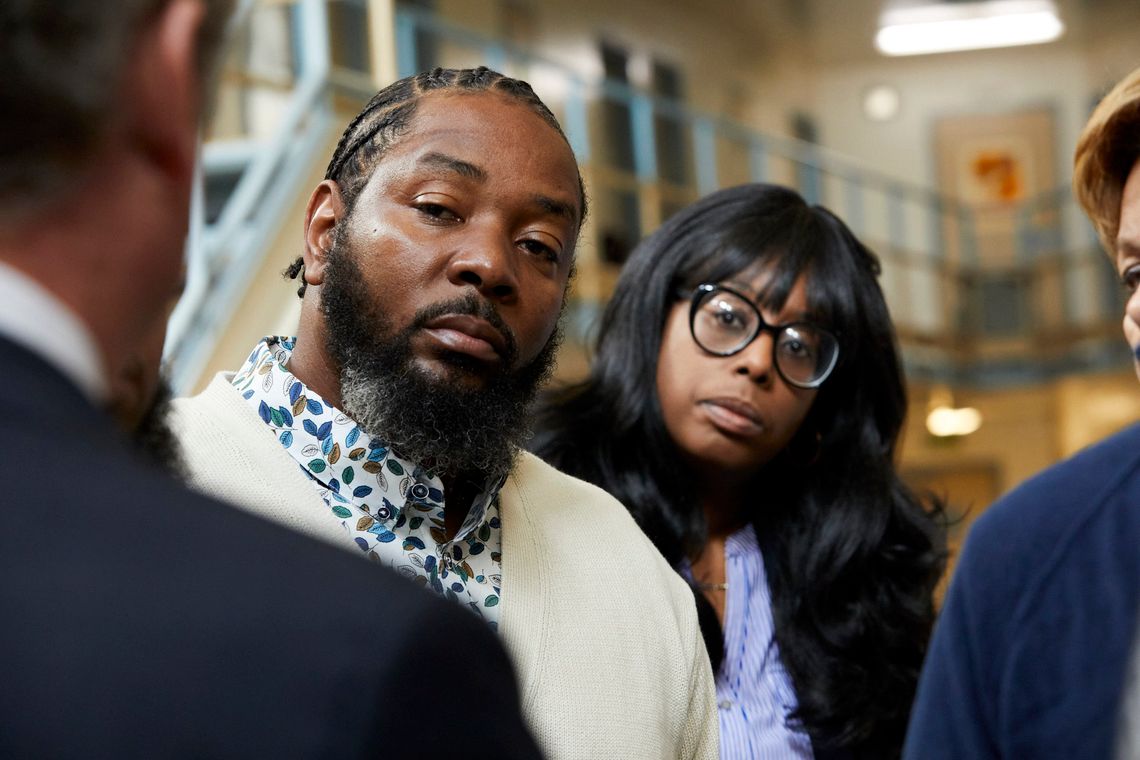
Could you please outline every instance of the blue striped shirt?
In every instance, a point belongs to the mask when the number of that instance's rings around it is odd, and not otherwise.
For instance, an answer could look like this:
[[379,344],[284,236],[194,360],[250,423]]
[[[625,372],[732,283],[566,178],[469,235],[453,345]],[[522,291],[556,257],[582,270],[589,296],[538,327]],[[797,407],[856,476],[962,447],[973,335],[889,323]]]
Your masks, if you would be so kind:
[[754,530],[749,525],[728,537],[725,547],[727,595],[724,619],[725,657],[716,679],[722,758],[726,760],[781,760],[813,757],[810,738],[795,725],[789,726],[788,716],[797,706],[796,698],[790,678],[781,661],[774,635],[774,625],[763,560]]

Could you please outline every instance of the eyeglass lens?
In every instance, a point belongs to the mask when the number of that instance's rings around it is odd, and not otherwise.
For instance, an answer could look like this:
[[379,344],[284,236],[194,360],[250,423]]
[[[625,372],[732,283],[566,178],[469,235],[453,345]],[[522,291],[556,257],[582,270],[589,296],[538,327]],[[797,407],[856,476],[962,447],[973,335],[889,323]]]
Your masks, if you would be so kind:
[[[700,346],[711,353],[726,355],[740,351],[757,336],[763,323],[761,316],[753,303],[729,291],[715,290],[702,295],[692,320],[693,337]],[[799,384],[813,384],[829,373],[837,357],[838,347],[833,335],[806,323],[791,323],[780,328],[775,340],[774,358],[779,371],[788,381]]]

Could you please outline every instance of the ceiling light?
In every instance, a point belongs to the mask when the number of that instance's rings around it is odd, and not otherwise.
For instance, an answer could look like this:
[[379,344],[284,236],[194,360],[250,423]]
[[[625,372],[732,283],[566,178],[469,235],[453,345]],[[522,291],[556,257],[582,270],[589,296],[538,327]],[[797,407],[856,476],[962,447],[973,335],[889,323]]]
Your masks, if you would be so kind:
[[980,428],[983,420],[980,411],[973,407],[955,407],[952,392],[947,386],[938,385],[931,389],[928,401],[928,413],[926,419],[927,430],[932,435],[940,438],[959,437],[972,434]]
[[1050,0],[993,0],[989,2],[948,3],[888,10],[882,15],[875,43],[880,52],[892,56],[913,55],[1045,43],[1059,38],[1065,29]]
[[888,121],[895,118],[899,113],[901,101],[899,91],[893,86],[881,84],[868,88],[863,94],[863,111],[865,116],[872,121]]
[[948,437],[969,435],[980,428],[982,421],[982,416],[976,408],[970,407],[957,408],[937,407],[929,412],[926,421],[928,432],[937,437]]

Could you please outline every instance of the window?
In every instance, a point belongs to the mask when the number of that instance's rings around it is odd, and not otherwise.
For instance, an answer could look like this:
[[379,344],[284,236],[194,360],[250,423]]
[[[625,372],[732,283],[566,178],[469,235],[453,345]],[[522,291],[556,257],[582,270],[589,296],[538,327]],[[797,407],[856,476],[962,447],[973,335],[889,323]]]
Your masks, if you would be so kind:
[[[685,123],[679,115],[659,111],[655,113],[654,125],[658,170],[660,178],[674,184],[684,186],[691,183],[691,149]],[[655,59],[651,65],[653,94],[660,100],[681,106],[684,98],[681,75],[677,68]]]

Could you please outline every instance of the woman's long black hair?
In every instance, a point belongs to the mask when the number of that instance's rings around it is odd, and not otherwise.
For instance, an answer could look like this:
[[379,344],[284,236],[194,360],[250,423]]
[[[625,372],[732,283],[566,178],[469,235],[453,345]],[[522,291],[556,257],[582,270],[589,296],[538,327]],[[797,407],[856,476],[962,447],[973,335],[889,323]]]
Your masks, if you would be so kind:
[[[906,412],[906,394],[892,325],[878,280],[879,261],[834,215],[780,186],[753,184],[717,191],[679,212],[638,246],[625,266],[604,315],[592,369],[585,382],[548,392],[540,406],[531,449],[560,469],[605,488],[624,504],[673,566],[698,556],[707,538],[706,523],[691,475],[665,427],[655,381],[663,328],[678,296],[704,282],[720,282],[745,270],[773,272],[763,297],[766,307],[780,310],[797,278],[806,273],[807,297],[813,317],[839,333],[840,358],[792,442],[754,478],[753,521],[762,550],[771,592],[777,644],[798,696],[797,718],[818,748],[846,748],[868,758],[898,755],[934,616],[932,594],[946,561],[939,504],[925,505],[902,483],[895,470],[895,447]],[[724,643],[714,614],[698,593],[706,642],[717,668]]]

